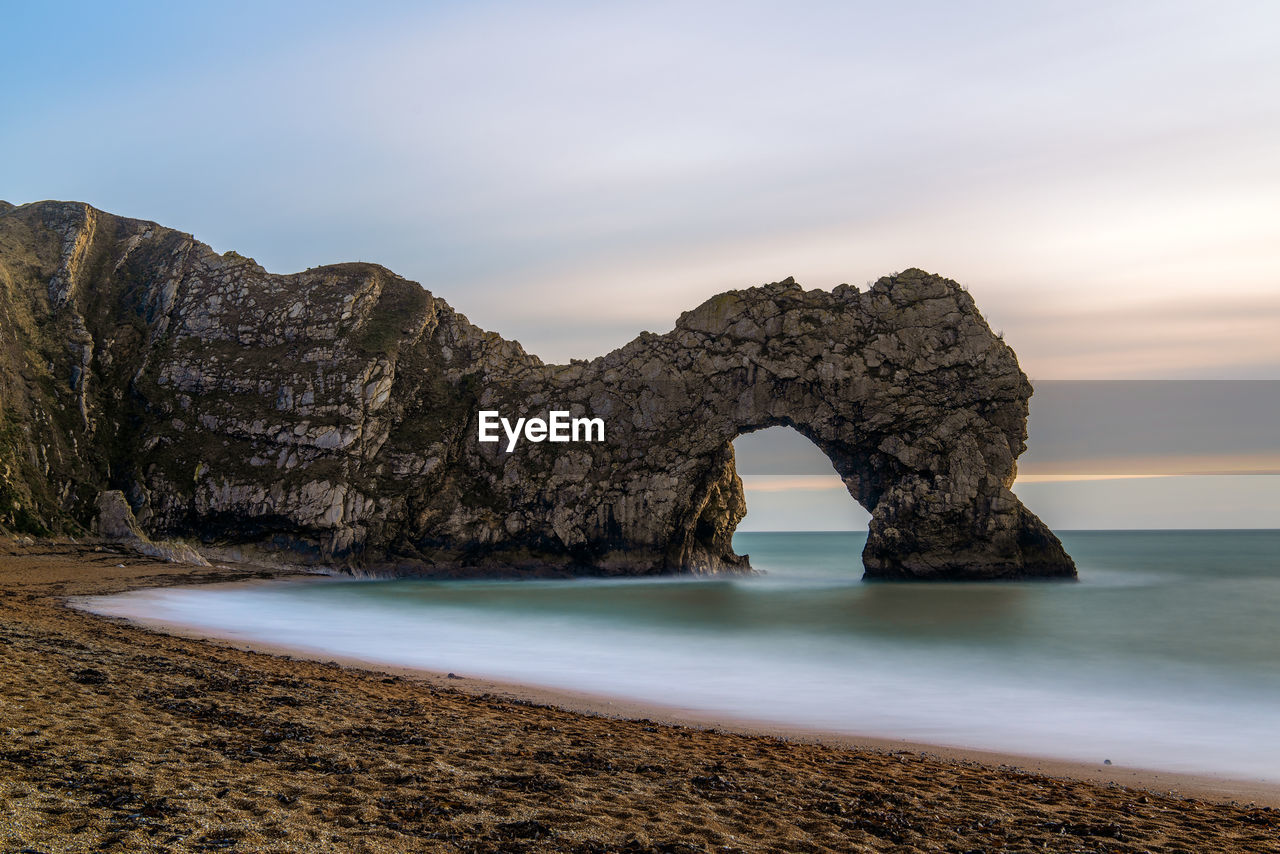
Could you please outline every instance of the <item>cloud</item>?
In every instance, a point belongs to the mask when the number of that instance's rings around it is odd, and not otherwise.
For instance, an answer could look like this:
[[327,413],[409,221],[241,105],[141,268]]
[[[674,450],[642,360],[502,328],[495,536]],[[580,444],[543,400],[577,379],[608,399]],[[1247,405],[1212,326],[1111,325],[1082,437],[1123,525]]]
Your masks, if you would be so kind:
[[[128,13],[26,13],[11,23],[8,56],[32,73],[0,95],[8,120],[0,131],[0,160],[10,201],[77,197],[111,210],[162,221],[284,272],[352,258],[377,261],[423,283],[481,324],[515,336],[548,360],[596,355],[647,328],[660,331],[710,293],[794,275],[810,287],[862,281],[916,265],[964,281],[1036,376],[1276,375],[1280,360],[1264,328],[1275,314],[1210,318],[1196,307],[1240,304],[1274,290],[1280,265],[1280,114],[1271,108],[1280,61],[1270,42],[1280,11],[1261,3],[1174,4],[1153,15],[1149,4],[992,4],[977,10],[940,2],[888,4],[732,4],[383,6],[359,12],[339,6]],[[1158,312],[1169,299],[1188,301],[1182,321]],[[1081,307],[1124,320],[1102,329]]]
[[843,482],[839,476],[833,474],[829,475],[755,475],[745,474],[741,476],[746,493],[785,492],[814,491],[821,492],[831,490],[847,491]]
[[1025,474],[1019,473],[1015,483],[1024,485],[1028,484],[1051,483],[1063,483],[1089,481],[1126,480],[1138,478],[1154,478],[1167,477],[1172,475],[1146,474]]
[[1196,476],[1149,478],[1126,478],[1067,482],[1017,483],[1013,489],[1028,507],[1052,528],[1060,530],[1139,529],[1273,529],[1280,518],[1280,476],[1252,475],[1248,476]]

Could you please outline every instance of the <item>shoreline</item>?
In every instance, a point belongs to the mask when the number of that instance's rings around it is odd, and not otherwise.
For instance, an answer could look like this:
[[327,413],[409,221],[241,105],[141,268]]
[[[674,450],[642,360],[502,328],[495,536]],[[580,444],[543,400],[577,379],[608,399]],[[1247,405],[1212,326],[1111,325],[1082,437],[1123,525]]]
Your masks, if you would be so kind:
[[[642,721],[753,736],[762,736],[853,750],[871,750],[885,753],[908,752],[948,761],[1026,772],[1055,778],[1126,787],[1226,803],[1251,803],[1280,809],[1280,782],[1237,778],[1221,775],[1091,763],[1044,755],[1024,754],[829,730],[708,712],[608,694],[461,674],[428,668],[398,665],[371,658],[338,654],[304,646],[272,642],[144,615],[103,614],[85,606],[74,597],[67,600],[67,606],[107,620],[119,621],[146,630],[283,658],[327,663],[410,679],[438,688],[452,688],[477,696],[493,696],[610,719]],[[214,582],[220,586],[254,586],[337,576],[316,572],[297,572],[272,578]],[[166,588],[134,588],[139,593]],[[206,584],[170,585],[202,587]]]
[[67,599],[136,589],[287,578],[297,569],[223,565],[203,568],[157,563],[111,547],[48,542],[25,546],[0,539],[0,758],[0,850],[210,851],[299,852],[506,851],[639,854],[769,852],[1040,850],[1104,852],[1155,850],[1269,852],[1280,832],[1280,812],[1244,792],[1211,792],[1161,774],[1154,789],[1125,787],[1124,769],[1106,768],[1111,783],[1057,775],[1044,762],[996,755],[764,728],[733,720],[661,721],[613,701],[538,692],[494,682],[428,675],[270,654],[232,642],[178,636],[69,608]]

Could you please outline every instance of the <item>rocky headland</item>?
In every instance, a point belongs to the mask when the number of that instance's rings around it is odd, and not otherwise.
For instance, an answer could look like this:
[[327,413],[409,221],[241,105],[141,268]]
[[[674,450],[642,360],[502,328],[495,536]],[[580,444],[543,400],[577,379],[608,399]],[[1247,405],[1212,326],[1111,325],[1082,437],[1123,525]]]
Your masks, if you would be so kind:
[[[220,255],[188,234],[74,203],[42,202],[18,207],[0,202],[0,527],[38,535],[87,532],[107,507],[108,524],[131,538],[180,538],[227,549],[284,552],[289,559],[399,574],[576,573],[624,574],[742,571],[748,561],[732,551],[731,537],[746,509],[731,442],[743,432],[790,425],[818,445],[873,520],[863,558],[867,577],[917,579],[1074,577],[1076,569],[1055,535],[1009,491],[1024,446],[1030,385],[1010,348],[991,331],[966,291],[952,281],[914,269],[883,278],[867,289],[805,290],[791,280],[723,293],[682,315],[666,335],[645,334],[597,359],[550,366],[499,335],[481,330],[422,287],[374,264],[339,264],[278,276],[233,251]],[[480,443],[476,434],[480,410],[544,417],[553,409],[605,420],[606,440],[594,443]]]

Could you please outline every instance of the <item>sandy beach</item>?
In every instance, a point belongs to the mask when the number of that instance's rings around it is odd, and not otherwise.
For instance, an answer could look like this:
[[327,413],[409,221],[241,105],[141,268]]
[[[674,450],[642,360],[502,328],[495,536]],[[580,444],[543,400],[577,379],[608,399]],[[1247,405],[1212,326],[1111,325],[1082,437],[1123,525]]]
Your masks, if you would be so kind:
[[104,546],[0,541],[0,648],[4,677],[0,707],[0,851],[548,851],[593,852],[999,851],[1214,852],[1275,851],[1280,823],[1280,790],[1262,784],[1074,764],[765,727],[748,721],[720,721],[602,698],[383,668],[365,662],[305,660],[294,650],[244,649],[244,643],[196,638],[91,615],[68,607],[69,598],[142,588],[280,577],[285,571],[235,565],[204,569],[143,561]]

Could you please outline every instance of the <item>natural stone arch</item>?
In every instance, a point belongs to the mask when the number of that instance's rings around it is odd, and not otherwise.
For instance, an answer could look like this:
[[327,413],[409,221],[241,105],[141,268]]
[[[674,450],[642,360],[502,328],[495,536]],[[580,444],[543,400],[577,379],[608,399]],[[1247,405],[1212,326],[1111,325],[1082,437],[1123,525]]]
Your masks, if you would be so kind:
[[[968,294],[954,282],[913,269],[879,280],[872,288],[804,291],[791,280],[722,294],[684,314],[666,335],[646,334],[598,359],[547,366],[515,342],[476,328],[441,299],[376,264],[340,264],[280,276],[235,253],[218,254],[187,234],[71,202],[0,207],[0,312],[28,346],[0,351],[0,414],[21,428],[0,445],[0,521],[38,530],[81,531],[103,490],[120,490],[148,534],[290,550],[295,558],[395,573],[646,573],[743,569],[730,540],[744,507],[730,442],[743,430],[791,424],[826,452],[854,498],[873,513],[864,558],[867,576],[879,578],[1071,577],[1075,568],[1054,535],[1009,491],[1024,442],[1029,385],[1010,349],[987,327]],[[477,441],[477,411],[532,417],[556,408],[606,419],[607,441],[596,444],[523,444],[513,452]]]
[[[1023,451],[1029,386],[1011,350],[987,327],[967,293],[953,282],[911,269],[880,281],[865,294],[845,284],[831,292],[803,290],[792,281],[721,294],[682,316],[668,335],[645,335],[600,360],[564,368],[551,367],[505,400],[514,408],[556,399],[588,412],[607,412],[613,432],[606,444],[592,447],[580,480],[590,485],[589,471],[609,471],[610,477],[576,499],[554,501],[552,527],[563,546],[595,566],[631,571],[676,570],[717,571],[744,565],[731,549],[732,533],[746,510],[730,444],[739,434],[776,425],[790,426],[808,438],[830,459],[852,497],[873,514],[864,559],[868,578],[1073,577],[1075,568],[1055,536],[1010,493],[1016,456]],[[549,445],[504,461],[526,475],[552,463]]]

